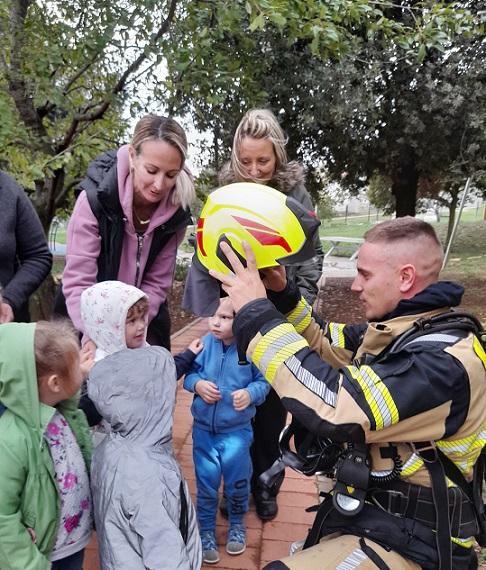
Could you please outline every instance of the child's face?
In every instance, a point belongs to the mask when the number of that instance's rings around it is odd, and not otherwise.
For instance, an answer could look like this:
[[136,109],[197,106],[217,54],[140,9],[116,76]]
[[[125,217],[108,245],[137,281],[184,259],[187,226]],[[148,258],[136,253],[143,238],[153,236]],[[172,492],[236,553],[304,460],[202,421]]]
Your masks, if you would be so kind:
[[72,356],[70,372],[68,377],[59,375],[54,372],[39,379],[38,389],[39,393],[39,401],[49,405],[54,406],[61,402],[74,396],[79,390],[83,382],[83,376],[80,364],[80,358],[77,350]]
[[69,382],[64,379],[64,387],[65,395],[63,399],[71,398],[78,392],[82,385],[84,378],[80,363],[80,357],[79,352],[77,352],[75,358],[71,375]]
[[132,349],[141,347],[143,345],[145,336],[145,329],[147,328],[148,320],[148,308],[143,308],[135,305],[129,309],[127,316],[125,327],[125,339],[127,347]]
[[224,298],[220,300],[219,307],[213,316],[209,318],[209,329],[213,335],[227,345],[228,345],[234,342],[235,338],[232,330],[234,315],[233,307],[229,298]]

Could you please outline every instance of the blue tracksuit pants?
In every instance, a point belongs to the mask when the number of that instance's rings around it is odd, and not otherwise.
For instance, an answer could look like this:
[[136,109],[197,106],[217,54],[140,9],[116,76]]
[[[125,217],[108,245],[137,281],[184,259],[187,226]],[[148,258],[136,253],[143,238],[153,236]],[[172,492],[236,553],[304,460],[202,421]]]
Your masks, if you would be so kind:
[[221,434],[213,434],[194,425],[193,432],[193,459],[196,473],[197,493],[197,515],[201,531],[210,530],[215,530],[221,480],[223,477],[230,524],[242,524],[245,515],[248,510],[252,467],[250,455],[250,448],[252,441],[252,426],[248,426],[234,432]]

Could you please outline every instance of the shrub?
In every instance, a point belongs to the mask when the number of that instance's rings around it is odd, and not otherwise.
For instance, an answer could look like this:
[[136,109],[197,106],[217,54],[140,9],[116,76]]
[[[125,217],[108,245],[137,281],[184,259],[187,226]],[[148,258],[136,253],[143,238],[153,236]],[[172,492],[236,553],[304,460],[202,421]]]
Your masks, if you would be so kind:
[[174,276],[174,280],[183,282],[186,280],[191,261],[190,259],[181,257],[177,257],[176,262]]

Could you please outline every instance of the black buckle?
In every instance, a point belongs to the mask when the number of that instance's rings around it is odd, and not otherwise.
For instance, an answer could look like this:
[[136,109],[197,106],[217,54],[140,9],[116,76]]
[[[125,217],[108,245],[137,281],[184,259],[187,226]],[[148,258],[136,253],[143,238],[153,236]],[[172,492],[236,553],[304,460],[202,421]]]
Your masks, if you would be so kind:
[[[395,490],[379,489],[375,489],[370,492],[370,497],[373,503],[381,509],[390,514],[401,519],[405,516],[405,506],[403,500],[405,496],[403,492]],[[385,504],[379,501],[377,497],[379,495],[386,495],[386,499]]]

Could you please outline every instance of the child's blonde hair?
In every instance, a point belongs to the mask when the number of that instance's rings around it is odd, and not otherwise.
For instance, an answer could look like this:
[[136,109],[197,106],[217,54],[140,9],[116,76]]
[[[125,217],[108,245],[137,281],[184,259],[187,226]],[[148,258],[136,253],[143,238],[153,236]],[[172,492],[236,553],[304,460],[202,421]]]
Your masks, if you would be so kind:
[[38,379],[48,375],[55,374],[62,378],[68,379],[71,384],[73,377],[73,368],[76,364],[79,354],[79,342],[77,332],[69,321],[65,320],[57,320],[55,321],[40,321],[36,324],[34,336],[34,354]]
[[228,304],[230,307],[233,313],[233,317],[236,313],[234,309],[233,304],[230,297],[228,296],[224,296],[219,298],[219,306],[223,305],[224,304]]

